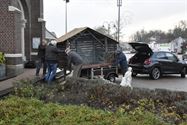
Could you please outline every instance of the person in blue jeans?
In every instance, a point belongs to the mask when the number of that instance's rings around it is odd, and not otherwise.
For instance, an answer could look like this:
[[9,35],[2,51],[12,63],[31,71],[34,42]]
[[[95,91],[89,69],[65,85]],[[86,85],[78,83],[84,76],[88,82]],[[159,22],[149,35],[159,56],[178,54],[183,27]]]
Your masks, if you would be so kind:
[[47,67],[48,71],[44,79],[48,84],[51,84],[51,82],[54,78],[56,74],[58,61],[57,59],[58,55],[58,53],[63,53],[64,51],[57,48],[56,46],[57,42],[54,40],[52,40],[46,48],[45,59],[46,59]]
[[121,72],[123,76],[124,76],[128,68],[127,60],[125,54],[123,52],[121,47],[118,47],[116,51],[116,58],[114,64],[114,65],[118,65],[119,63],[121,71]]

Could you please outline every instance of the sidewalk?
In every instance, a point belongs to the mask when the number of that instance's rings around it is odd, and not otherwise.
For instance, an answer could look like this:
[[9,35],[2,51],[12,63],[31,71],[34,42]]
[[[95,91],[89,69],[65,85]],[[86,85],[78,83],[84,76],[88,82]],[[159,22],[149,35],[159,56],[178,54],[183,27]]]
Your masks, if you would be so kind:
[[13,87],[13,82],[18,81],[22,79],[33,79],[35,76],[35,69],[24,69],[24,73],[21,74],[15,77],[2,81],[0,81],[0,96],[8,93]]

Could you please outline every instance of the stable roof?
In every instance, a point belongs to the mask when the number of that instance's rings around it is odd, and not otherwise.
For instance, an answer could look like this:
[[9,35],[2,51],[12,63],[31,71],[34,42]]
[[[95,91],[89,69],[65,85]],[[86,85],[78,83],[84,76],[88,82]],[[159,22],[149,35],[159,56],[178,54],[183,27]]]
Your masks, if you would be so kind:
[[100,37],[106,37],[111,40],[117,43],[119,43],[117,41],[112,38],[107,36],[103,34],[88,27],[83,27],[79,28],[76,28],[62,36],[56,39],[58,43],[61,42],[59,43],[64,42],[69,39],[87,30],[91,31],[92,33]]

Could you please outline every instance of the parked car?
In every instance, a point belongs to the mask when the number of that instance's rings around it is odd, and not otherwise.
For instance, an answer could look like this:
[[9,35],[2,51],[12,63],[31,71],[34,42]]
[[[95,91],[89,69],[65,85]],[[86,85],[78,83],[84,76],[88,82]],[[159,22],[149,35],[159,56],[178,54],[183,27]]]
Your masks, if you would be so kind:
[[160,78],[162,75],[163,74],[181,74],[181,77],[184,79],[187,71],[187,65],[183,60],[179,60],[177,57],[177,56],[170,52],[161,51],[153,52],[149,47],[147,44],[139,43],[129,43],[132,47],[132,48],[136,50],[136,54],[132,57],[129,60],[129,66],[132,67],[133,72],[132,73],[133,76],[135,76],[138,74],[149,74],[150,77],[155,80]]

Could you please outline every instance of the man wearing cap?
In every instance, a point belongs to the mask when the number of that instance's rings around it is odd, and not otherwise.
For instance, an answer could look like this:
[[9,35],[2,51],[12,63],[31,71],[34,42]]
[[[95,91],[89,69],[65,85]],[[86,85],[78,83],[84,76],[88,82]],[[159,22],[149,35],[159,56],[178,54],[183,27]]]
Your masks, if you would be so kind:
[[73,77],[76,77],[74,78],[80,77],[81,73],[81,69],[84,62],[81,56],[77,53],[71,50],[69,46],[68,49],[67,47],[65,51],[68,56],[68,65],[69,65],[73,64],[74,66]]
[[123,52],[121,47],[118,47],[116,51],[116,59],[114,63],[114,65],[118,65],[119,63],[121,71],[123,76],[124,76],[128,68],[127,60],[125,54]]

